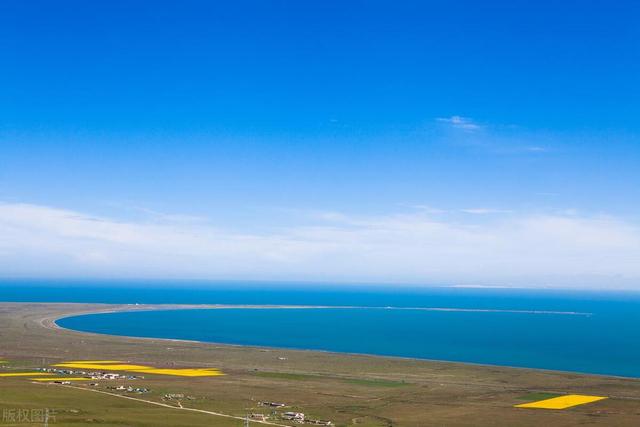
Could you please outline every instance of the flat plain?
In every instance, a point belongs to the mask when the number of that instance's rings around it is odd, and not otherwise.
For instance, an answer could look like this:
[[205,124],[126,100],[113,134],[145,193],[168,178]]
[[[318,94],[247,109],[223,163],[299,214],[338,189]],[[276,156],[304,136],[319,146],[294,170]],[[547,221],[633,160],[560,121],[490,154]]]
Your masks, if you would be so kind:
[[[55,318],[76,314],[107,311],[190,308],[198,306],[130,306],[126,305],[1,303],[0,308],[0,374],[35,373],[22,376],[0,376],[0,425],[44,425],[39,415],[45,410],[49,411],[49,425],[66,426],[92,425],[101,426],[242,426],[247,414],[265,414],[267,422],[277,425],[301,425],[283,418],[284,412],[302,412],[308,420],[329,420],[336,426],[634,426],[640,425],[640,380],[635,379],[409,359],[237,346],[173,340],[119,337],[78,332],[55,327]],[[41,371],[67,362],[84,363],[115,363],[138,367],[138,373],[119,371],[125,376],[138,376],[134,379],[71,381],[67,384],[33,380],[45,376]],[[514,406],[564,395],[602,396],[607,398],[561,410],[519,408]],[[216,369],[225,375],[187,377],[168,374],[183,369]],[[149,389],[144,393],[115,390],[118,386]],[[264,402],[284,403],[285,408],[266,406]]]

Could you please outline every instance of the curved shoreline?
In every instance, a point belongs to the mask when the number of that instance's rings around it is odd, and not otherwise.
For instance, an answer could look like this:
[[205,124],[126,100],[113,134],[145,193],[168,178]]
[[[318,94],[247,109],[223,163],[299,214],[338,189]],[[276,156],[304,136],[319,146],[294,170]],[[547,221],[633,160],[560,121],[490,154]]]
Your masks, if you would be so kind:
[[252,344],[240,344],[175,338],[120,335],[78,330],[63,327],[58,324],[59,320],[71,317],[81,317],[87,315],[98,314],[190,310],[241,309],[291,309],[295,310],[308,309],[364,309],[387,310],[406,310],[448,312],[512,313],[536,315],[544,314],[550,315],[592,316],[592,313],[524,310],[464,309],[455,308],[417,307],[377,307],[355,306],[316,306],[294,305],[196,305],[166,304],[150,305],[138,304],[134,305],[125,305],[102,310],[87,310],[75,313],[71,313],[40,319],[40,324],[47,329],[66,331],[79,334],[150,341],[162,341],[176,343],[190,343],[202,345],[223,346],[234,348],[250,348],[269,351],[293,351],[334,355],[358,356],[449,364],[464,365],[491,368],[522,370],[537,372],[559,373],[631,380],[639,380],[640,376],[627,376],[610,374],[512,365],[492,364],[475,362],[425,358],[406,356],[351,352],[293,347],[282,347]]
[[[444,307],[394,307],[390,306],[384,307],[377,306],[371,307],[366,306],[288,305],[248,305],[214,304],[128,304],[101,310],[95,310],[64,314],[46,318],[39,319],[40,325],[48,329],[56,329],[69,331],[77,333],[92,334],[114,337],[122,337],[149,340],[164,340],[172,342],[187,342],[245,347],[278,349],[279,347],[222,343],[174,338],[161,338],[108,334],[70,329],[60,326],[57,322],[63,319],[73,317],[81,317],[86,315],[131,312],[167,311],[184,310],[247,309],[259,309],[326,310],[330,309],[343,310],[387,310],[410,311],[452,312],[475,313],[495,313],[541,315],[583,316],[590,317],[594,313],[582,312],[535,310],[485,309],[452,308]],[[378,357],[395,357],[404,359],[454,363],[464,363],[475,364],[472,362],[462,362],[445,360],[398,356],[380,355],[376,354],[340,352],[325,350],[283,347],[288,349],[300,351],[316,351],[337,354],[345,354],[362,355]],[[541,369],[535,368],[517,367],[513,366],[476,364],[482,366],[497,366],[522,369]]]
[[[451,308],[447,307],[395,307],[389,306],[385,307],[375,306],[371,307],[365,306],[291,305],[243,305],[221,304],[126,304],[102,310],[94,310],[63,314],[39,319],[39,324],[48,329],[59,329],[82,333],[94,333],[92,332],[74,330],[62,327],[57,322],[62,319],[72,317],[78,317],[86,315],[128,312],[167,311],[176,310],[201,310],[224,309],[337,309],[386,310],[415,311],[490,313],[526,314],[535,315],[549,315],[592,316],[593,313],[584,312],[562,311],[534,310],[488,309]],[[173,339],[169,338],[157,338],[126,336],[130,338],[151,339],[163,339],[173,341],[180,341],[208,343],[204,341]],[[101,334],[95,333],[101,335],[120,337],[125,335]],[[217,344],[234,345],[223,343],[213,343]],[[321,350],[308,350],[312,352]],[[418,359],[422,361],[431,359]]]
[[122,308],[112,308],[103,310],[82,312],[60,316],[50,319],[42,319],[51,321],[53,327],[59,327],[55,322],[63,318],[93,314],[97,314],[121,312],[177,310],[196,310],[200,309],[204,310],[217,309],[304,309],[308,310],[319,309],[377,310],[420,311],[448,312],[483,313],[499,313],[520,314],[541,315],[584,316],[589,317],[594,313],[586,312],[541,310],[494,309],[481,309],[446,307],[409,307],[387,306],[341,306],[319,305],[261,305],[251,304],[245,305],[227,304],[127,304],[127,305],[117,305]]

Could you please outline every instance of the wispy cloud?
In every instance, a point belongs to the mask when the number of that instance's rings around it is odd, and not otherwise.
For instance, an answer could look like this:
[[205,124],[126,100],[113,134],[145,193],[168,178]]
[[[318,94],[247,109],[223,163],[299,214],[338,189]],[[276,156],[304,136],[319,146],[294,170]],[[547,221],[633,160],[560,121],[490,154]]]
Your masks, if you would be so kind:
[[514,211],[510,210],[503,209],[483,208],[467,208],[465,209],[460,209],[460,212],[470,214],[480,215],[497,214],[511,213]]
[[549,150],[548,148],[540,146],[527,146],[523,147],[524,152],[525,151],[532,152],[536,152],[540,153],[544,152],[548,152]]
[[549,145],[554,138],[546,134],[531,132],[517,126],[492,123],[486,123],[480,124],[472,118],[455,115],[454,116],[437,118],[436,122],[443,124],[448,129],[456,130],[457,132],[448,132],[443,136],[449,144],[479,148],[498,154],[506,155],[527,153],[532,154],[536,153],[541,154],[553,152]]
[[482,129],[482,126],[476,123],[469,118],[455,115],[447,118],[437,118],[436,120],[439,122],[444,123],[452,127],[457,129],[461,129],[467,131],[474,131]]
[[246,234],[223,229],[204,223],[193,223],[126,221],[45,206],[22,204],[0,204],[0,274],[4,276],[52,276],[157,277],[377,281],[506,285],[638,286],[640,279],[640,229],[638,225],[614,218],[555,214],[516,214],[492,217],[490,221],[474,221],[475,214],[467,220],[418,211],[369,217],[331,213],[307,226],[285,226],[275,231]]

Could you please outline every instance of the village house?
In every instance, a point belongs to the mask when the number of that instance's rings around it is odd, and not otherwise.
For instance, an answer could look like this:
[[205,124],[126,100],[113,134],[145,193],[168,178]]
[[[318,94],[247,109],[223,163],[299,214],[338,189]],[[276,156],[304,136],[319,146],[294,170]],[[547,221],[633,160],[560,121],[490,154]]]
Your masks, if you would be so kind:
[[305,415],[304,413],[294,412],[284,412],[282,415],[283,419],[301,423],[304,423],[305,419]]

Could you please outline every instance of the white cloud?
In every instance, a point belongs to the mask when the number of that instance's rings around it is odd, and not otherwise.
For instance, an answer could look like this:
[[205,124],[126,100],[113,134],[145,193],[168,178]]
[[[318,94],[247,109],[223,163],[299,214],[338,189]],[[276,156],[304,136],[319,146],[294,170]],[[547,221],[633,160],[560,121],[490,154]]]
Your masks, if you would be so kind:
[[542,153],[550,151],[545,147],[539,146],[527,146],[523,148],[524,151],[533,152],[537,152]]
[[43,206],[23,204],[0,204],[0,276],[58,276],[274,279],[354,281],[395,281],[434,284],[485,285],[540,285],[602,287],[640,287],[640,227],[616,218],[553,214],[491,216],[475,223],[476,215],[455,219],[426,212],[369,217],[332,213],[322,216],[315,215],[311,226],[286,226],[276,231],[248,234],[234,232],[202,223],[124,221]]
[[445,133],[446,142],[454,145],[480,148],[493,153],[503,155],[525,154],[534,155],[547,155],[557,151],[552,148],[561,138],[542,132],[533,132],[511,125],[485,123],[481,124],[470,118],[457,115],[449,117],[435,118],[436,122],[443,124],[447,129],[460,130],[464,132],[449,132]]
[[501,209],[485,208],[468,208],[466,209],[461,209],[460,212],[469,214],[482,215],[494,214],[509,213],[514,212],[510,210]]
[[454,128],[469,131],[481,130],[482,126],[481,126],[470,119],[460,116],[455,115],[447,118],[437,118],[436,120],[440,122],[448,124]]

